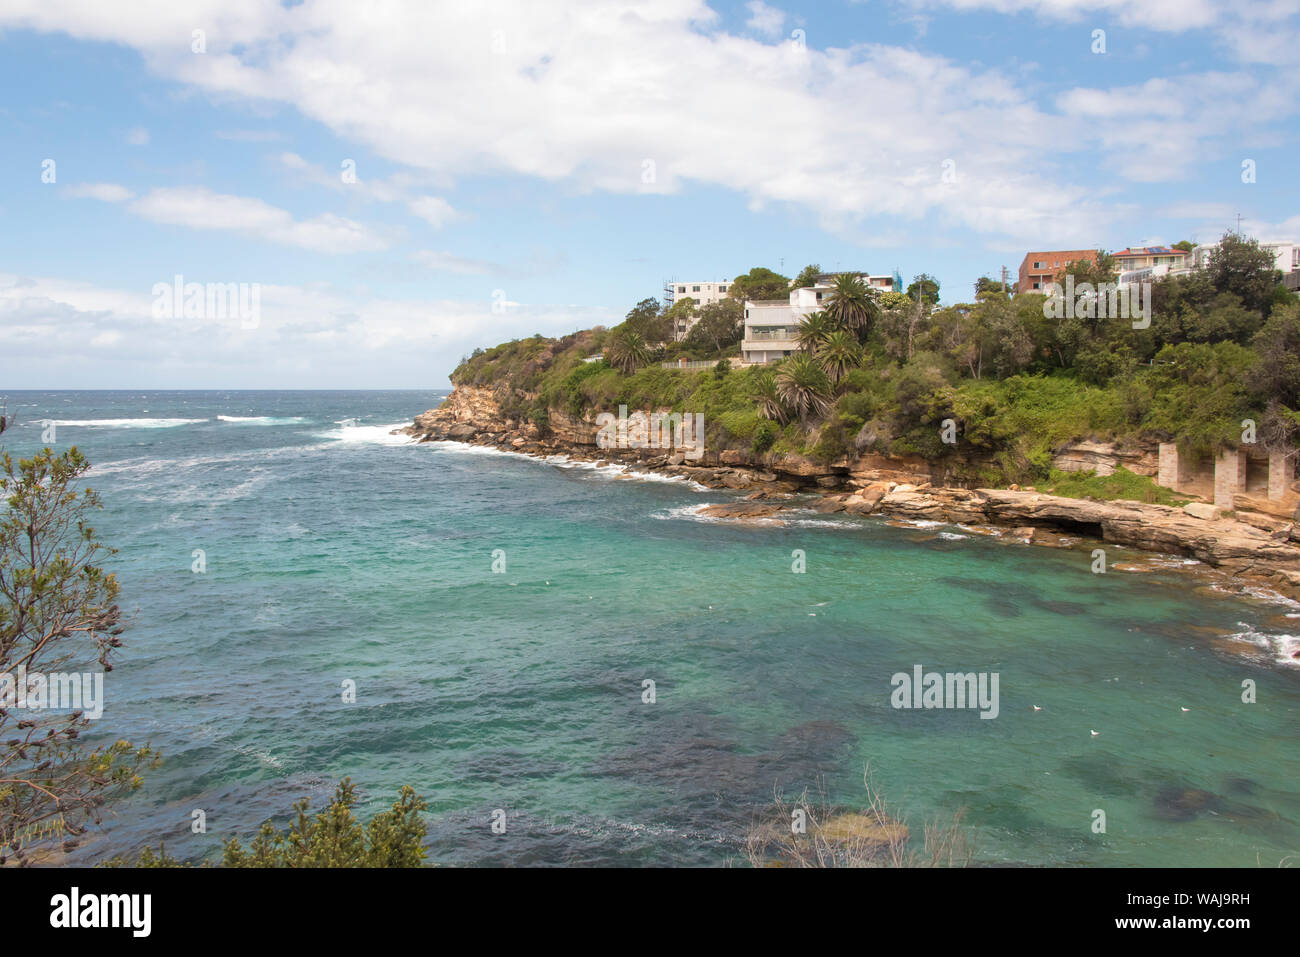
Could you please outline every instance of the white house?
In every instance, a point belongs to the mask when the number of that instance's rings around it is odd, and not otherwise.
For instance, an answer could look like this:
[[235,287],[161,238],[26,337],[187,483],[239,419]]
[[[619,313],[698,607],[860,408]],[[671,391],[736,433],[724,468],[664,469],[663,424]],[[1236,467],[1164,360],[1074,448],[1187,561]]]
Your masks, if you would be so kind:
[[[832,292],[836,274],[822,274],[816,278],[814,286],[791,289],[788,300],[746,300],[744,304],[744,338],[741,344],[741,357],[744,362],[763,364],[784,358],[799,350],[797,339],[798,327],[806,315],[823,309]],[[880,292],[894,291],[895,276],[858,274],[863,283],[870,289]]]
[[[1274,256],[1274,268],[1285,274],[1300,271],[1300,242],[1282,240],[1260,241],[1260,247]],[[1207,268],[1211,254],[1219,247],[1218,243],[1197,245],[1192,252],[1192,264],[1197,268]]]
[[667,279],[664,284],[663,300],[670,308],[676,301],[689,297],[695,301],[697,308],[692,316],[677,320],[673,333],[675,340],[682,340],[698,320],[698,307],[725,300],[731,284],[731,280],[682,282]]

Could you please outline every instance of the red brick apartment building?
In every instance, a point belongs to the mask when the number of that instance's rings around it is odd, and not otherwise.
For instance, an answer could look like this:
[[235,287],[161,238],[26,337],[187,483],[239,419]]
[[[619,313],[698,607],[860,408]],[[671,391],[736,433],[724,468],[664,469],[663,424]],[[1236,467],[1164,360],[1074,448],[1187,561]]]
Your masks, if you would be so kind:
[[1094,249],[1077,250],[1038,251],[1027,253],[1019,268],[1017,291],[1028,292],[1043,289],[1049,283],[1055,281],[1057,274],[1071,262],[1084,261],[1095,264],[1098,256],[1098,251]]

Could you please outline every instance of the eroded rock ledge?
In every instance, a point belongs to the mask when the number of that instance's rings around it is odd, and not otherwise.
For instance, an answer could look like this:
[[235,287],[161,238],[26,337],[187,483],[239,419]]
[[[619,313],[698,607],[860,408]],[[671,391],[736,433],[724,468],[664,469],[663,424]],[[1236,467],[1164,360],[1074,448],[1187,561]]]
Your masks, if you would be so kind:
[[[1062,535],[1082,537],[1149,551],[1192,557],[1236,576],[1264,582],[1289,597],[1300,598],[1300,528],[1278,518],[1257,513],[1222,514],[1215,508],[1195,503],[1182,508],[1125,501],[1101,501],[1053,496],[1030,489],[953,488],[926,482],[922,464],[870,455],[842,465],[827,465],[797,456],[753,456],[741,450],[708,451],[698,463],[660,450],[599,449],[595,446],[596,424],[552,413],[549,434],[544,437],[534,425],[506,417],[489,389],[458,387],[438,409],[423,413],[404,431],[421,441],[453,440],[541,457],[560,454],[579,460],[625,464],[637,469],[679,476],[709,488],[750,491],[747,500],[708,506],[703,512],[714,517],[741,520],[773,520],[797,509],[865,515],[879,514],[901,519],[1010,527],[1015,538],[1059,545]],[[816,493],[811,502],[797,493]]]

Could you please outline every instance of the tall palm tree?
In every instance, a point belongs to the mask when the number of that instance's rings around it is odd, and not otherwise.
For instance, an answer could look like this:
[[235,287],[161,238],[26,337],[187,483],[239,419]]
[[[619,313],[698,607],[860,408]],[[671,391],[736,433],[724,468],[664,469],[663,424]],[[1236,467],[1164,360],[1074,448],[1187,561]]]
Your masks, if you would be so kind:
[[841,273],[834,280],[832,291],[824,309],[830,316],[833,323],[840,328],[855,334],[859,341],[865,341],[879,316],[879,307],[873,294],[856,274]]
[[843,330],[837,330],[828,335],[814,354],[832,384],[836,386],[846,374],[861,363],[862,349],[854,336]]
[[806,353],[799,353],[785,360],[776,378],[777,394],[784,405],[799,415],[801,421],[805,426],[810,414],[819,417],[825,416],[831,407],[832,389],[829,379],[814,357]]
[[817,311],[807,315],[799,324],[796,334],[796,340],[804,351],[815,352],[833,330],[831,320],[825,312]]
[[760,416],[784,425],[788,420],[789,416],[781,400],[774,376],[770,373],[765,373],[758,378],[753,389],[752,397],[757,404]]
[[617,330],[611,334],[604,351],[606,360],[614,367],[627,374],[631,374],[640,366],[650,362],[652,355],[642,336],[631,330],[626,328]]

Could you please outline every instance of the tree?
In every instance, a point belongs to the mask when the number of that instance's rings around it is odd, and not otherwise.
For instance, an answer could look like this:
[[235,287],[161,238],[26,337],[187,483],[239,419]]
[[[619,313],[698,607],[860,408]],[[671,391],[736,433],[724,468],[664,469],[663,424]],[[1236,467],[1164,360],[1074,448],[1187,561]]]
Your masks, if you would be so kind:
[[817,264],[811,264],[804,267],[793,282],[791,288],[809,288],[814,286],[818,276],[822,274],[821,266]]
[[784,424],[788,421],[789,414],[782,402],[774,376],[771,372],[760,375],[754,384],[752,398],[758,406],[759,415],[764,418]]
[[612,332],[605,346],[604,355],[607,362],[613,367],[630,376],[637,368],[650,362],[652,357],[649,349],[641,335],[624,325]]
[[[102,690],[103,673],[112,671],[111,656],[122,646],[118,582],[98,564],[113,551],[98,541],[87,519],[101,501],[89,487],[78,493],[74,486],[91,466],[75,447],[59,455],[47,448],[16,465],[7,452],[0,463],[0,493],[8,507],[0,523],[0,677],[0,828],[0,864],[9,852],[24,863],[29,848],[74,847],[90,823],[100,824],[102,807],[109,798],[140,786],[139,769],[158,760],[150,747],[135,748],[124,740],[88,751],[78,739],[95,717],[83,709],[70,714],[33,706],[37,694],[49,694],[52,682],[69,692],[74,677],[84,706],[94,708],[95,690]],[[96,661],[102,672],[86,671]]]
[[1105,283],[1115,283],[1118,278],[1118,267],[1112,254],[1098,249],[1096,261],[1082,260],[1068,262],[1056,275],[1056,282],[1065,285],[1067,275],[1073,275],[1075,287],[1085,282],[1090,283],[1095,287]]
[[776,377],[777,393],[783,405],[798,415],[802,423],[806,426],[809,416],[824,417],[829,410],[832,399],[832,386],[826,374],[813,356],[802,352],[785,360]]
[[843,273],[836,276],[824,309],[837,327],[854,333],[860,341],[865,341],[879,316],[879,305],[858,275]]
[[1194,250],[1195,246],[1190,240],[1183,240],[1173,244],[1171,248],[1178,249],[1186,252],[1190,252]]
[[356,802],[355,788],[346,777],[338,786],[331,804],[312,819],[307,816],[309,801],[306,797],[294,805],[298,816],[287,832],[279,832],[267,821],[245,850],[237,838],[226,842],[222,862],[224,867],[298,867],[321,868],[365,867],[404,868],[421,866],[425,853],[423,843],[426,827],[420,815],[427,803],[408,786],[402,787],[398,799],[387,813],[376,815],[364,829],[351,812]]
[[740,341],[743,335],[743,306],[738,300],[724,300],[707,304],[700,309],[700,317],[688,334],[686,342],[704,347],[713,352],[720,352]]
[[695,316],[697,305],[697,301],[691,297],[687,296],[674,301],[673,305],[664,311],[663,317],[667,322],[670,337],[674,339],[678,337],[679,326],[687,325],[689,320]]
[[826,374],[832,386],[837,385],[847,373],[861,363],[862,355],[861,347],[854,336],[843,330],[836,330],[826,337],[816,352],[816,359]]
[[1276,400],[1293,410],[1300,409],[1300,306],[1290,305],[1275,310],[1251,342],[1258,361],[1248,378],[1252,390],[1266,400]]
[[1254,239],[1245,239],[1232,233],[1225,233],[1217,247],[1211,253],[1207,271],[1217,292],[1231,292],[1238,296],[1246,308],[1267,315],[1271,307],[1273,292],[1277,282],[1274,256]]
[[747,273],[736,277],[728,289],[728,296],[739,301],[750,300],[788,300],[790,285],[788,278],[765,267],[755,267]]
[[989,296],[1002,295],[1007,295],[1007,289],[1001,281],[994,280],[986,276],[982,276],[975,282],[975,298],[978,301]]
[[672,326],[666,310],[661,310],[659,301],[654,298],[646,298],[635,305],[627,315],[623,325],[637,334],[647,343],[659,343],[672,339]]
[[809,352],[814,352],[825,340],[834,329],[829,317],[824,311],[816,311],[805,316],[799,324],[796,334],[796,340],[802,349]]
[[914,301],[920,301],[931,307],[936,306],[939,301],[939,293],[940,285],[937,279],[927,274],[914,275],[914,280],[907,288],[906,293],[908,297]]

